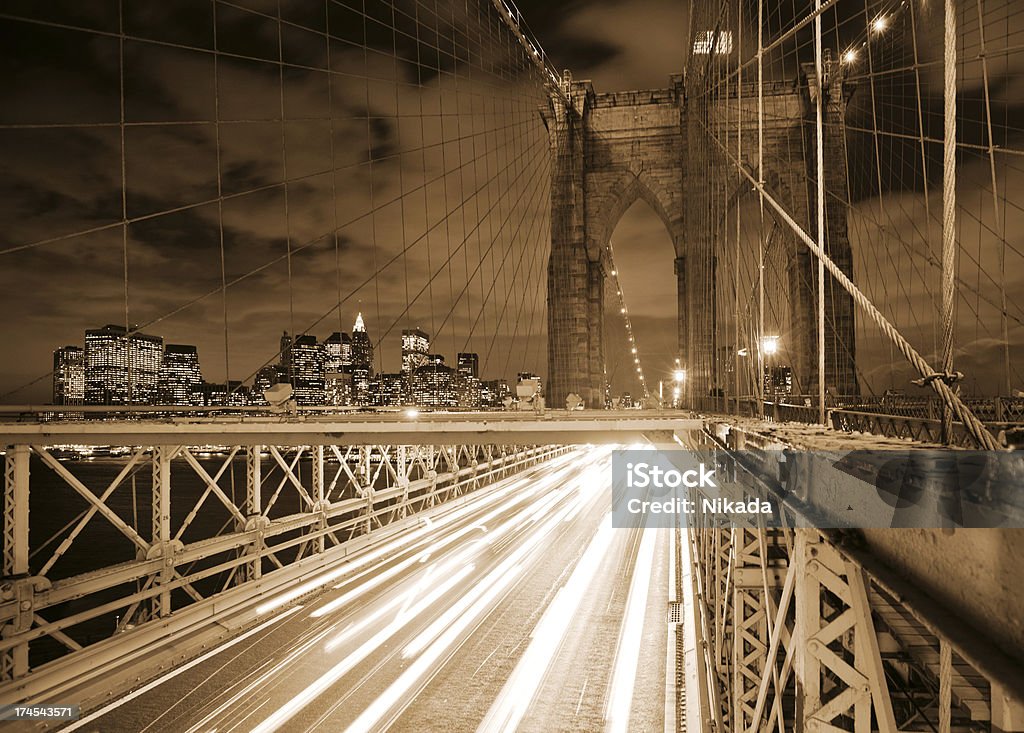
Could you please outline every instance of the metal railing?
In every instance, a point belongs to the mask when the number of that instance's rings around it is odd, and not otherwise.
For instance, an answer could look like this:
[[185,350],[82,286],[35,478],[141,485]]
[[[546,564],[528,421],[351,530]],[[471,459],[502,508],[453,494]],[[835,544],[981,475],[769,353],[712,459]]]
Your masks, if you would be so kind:
[[[0,582],[0,697],[7,701],[23,700],[122,656],[136,643],[152,643],[213,620],[344,556],[353,542],[365,542],[373,531],[568,450],[559,446],[506,447],[494,445],[407,446],[403,445],[205,446],[162,445],[133,448],[127,458],[64,462],[46,445],[20,444],[6,447],[4,477],[3,578]],[[28,531],[31,502],[33,531]]]
[[[929,443],[943,443],[942,426],[942,400],[935,396],[915,397],[900,395],[871,396],[867,397],[840,395],[827,397],[826,413],[829,426],[836,430],[849,433],[859,432]],[[966,404],[1005,445],[1017,442],[1013,434],[1024,429],[1024,398],[995,397],[991,398],[963,398]],[[819,423],[815,395],[787,395],[776,400],[764,400],[763,415],[768,422],[796,422],[810,424]],[[754,418],[762,416],[755,397],[708,396],[697,400],[694,408],[703,413],[731,414]],[[978,447],[962,422],[954,422],[947,444],[958,447],[972,448]]]

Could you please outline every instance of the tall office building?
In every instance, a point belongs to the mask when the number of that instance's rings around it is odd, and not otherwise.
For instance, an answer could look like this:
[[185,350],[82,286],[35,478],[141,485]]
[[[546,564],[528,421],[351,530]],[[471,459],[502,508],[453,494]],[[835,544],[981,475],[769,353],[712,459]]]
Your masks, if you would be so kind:
[[257,405],[263,405],[267,404],[266,400],[263,395],[264,391],[281,382],[288,382],[287,375],[285,368],[279,364],[271,364],[261,368],[256,374],[251,392],[251,403]]
[[353,377],[350,365],[343,367],[337,371],[325,371],[324,386],[325,393],[324,404],[332,406],[344,406],[353,404]]
[[373,361],[374,351],[372,342],[366,331],[361,311],[357,316],[353,328],[351,348],[353,366],[361,366],[368,370],[370,377],[373,373]]
[[325,373],[341,371],[343,367],[352,365],[352,341],[348,333],[342,332],[334,332],[323,342],[324,360],[324,369]]
[[479,378],[479,358],[477,353],[469,352],[459,352],[457,356],[457,369],[460,375]]
[[158,383],[158,403],[166,405],[198,406],[203,404],[203,381],[200,368],[197,347],[190,345],[169,344],[165,345]]
[[85,401],[89,404],[152,404],[156,402],[158,384],[163,353],[163,339],[137,332],[129,333],[123,326],[109,324],[103,328],[86,330],[85,335]]
[[361,406],[366,406],[372,404],[372,392],[371,388],[372,378],[372,370],[368,365],[360,364],[353,364],[349,369],[351,373],[351,404]]
[[299,405],[319,405],[324,403],[324,354],[314,335],[302,334],[290,340],[289,354],[287,367],[290,371],[290,380],[293,387],[294,398]]
[[478,354],[470,352],[459,352],[457,356],[457,383],[458,403],[460,407],[474,409],[481,406],[481,384],[479,378],[479,359]]
[[480,402],[481,406],[491,408],[500,408],[504,406],[503,402],[506,396],[511,396],[512,391],[507,381],[503,379],[497,379],[495,380],[488,380],[481,383],[480,394]]
[[55,350],[53,354],[53,390],[52,403],[56,405],[74,405],[83,403],[85,394],[85,369],[84,352],[81,347],[73,346],[65,346]]
[[404,329],[402,333],[402,373],[410,376],[415,369],[427,363],[430,342],[428,334],[418,328]]
[[201,386],[202,400],[201,404],[208,406],[229,406],[236,407],[250,405],[250,391],[237,380],[229,380],[227,384],[221,383],[204,382]]
[[408,390],[407,385],[408,381],[406,375],[402,373],[380,373],[373,382],[374,387],[373,404],[377,406],[399,406],[406,403]]
[[541,378],[537,375],[531,372],[519,372],[517,376],[517,382],[519,383],[535,381],[537,386],[537,393],[543,395],[543,384]]
[[412,397],[415,404],[432,407],[454,407],[458,405],[458,397],[456,389],[456,372],[449,367],[439,364],[427,364],[416,369],[412,376]]

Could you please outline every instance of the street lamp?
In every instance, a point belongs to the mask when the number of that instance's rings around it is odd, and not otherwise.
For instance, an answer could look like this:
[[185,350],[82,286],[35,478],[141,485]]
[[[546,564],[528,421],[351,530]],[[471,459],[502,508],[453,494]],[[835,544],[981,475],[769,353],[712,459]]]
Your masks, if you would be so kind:
[[676,383],[681,383],[685,382],[687,375],[686,369],[679,368],[674,371],[673,378]]
[[773,399],[776,397],[776,389],[775,376],[772,370],[772,357],[778,353],[780,337],[776,335],[771,336],[764,336],[761,340],[761,350],[763,355],[767,357],[767,362],[764,367],[766,374],[761,374],[762,384],[764,381],[767,375],[770,388],[770,393]]

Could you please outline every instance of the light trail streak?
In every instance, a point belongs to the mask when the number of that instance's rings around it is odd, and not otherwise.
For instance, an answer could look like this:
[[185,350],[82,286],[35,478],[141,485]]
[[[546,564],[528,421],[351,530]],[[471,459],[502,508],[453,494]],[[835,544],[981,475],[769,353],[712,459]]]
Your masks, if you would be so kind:
[[102,707],[64,728],[65,731],[74,731],[126,704],[155,688],[227,649],[280,622],[303,607],[297,606],[280,615],[263,623],[228,641],[207,653],[177,667],[163,676]]
[[271,715],[251,730],[251,733],[270,733],[277,730],[307,705],[407,625],[410,620],[424,611],[439,600],[467,576],[473,569],[474,565],[468,565],[453,574],[409,610],[407,617],[396,619],[382,629],[311,684],[280,707]]
[[641,648],[641,640],[649,595],[651,574],[658,531],[654,529],[641,529],[642,537],[633,572],[626,610],[621,629],[612,676],[609,685],[610,693],[606,713],[606,733],[624,732],[628,729]]
[[514,477],[507,485],[434,518],[432,523],[427,523],[347,562],[343,565],[302,584],[258,606],[256,610],[257,615],[264,615],[281,607],[298,598],[354,572],[404,547],[429,537],[439,529],[462,519],[490,503],[499,501],[511,493],[516,492],[515,501],[523,501],[535,494],[557,483],[562,471],[571,470],[571,466],[563,466],[542,480],[532,482],[527,478]]
[[556,594],[533,631],[530,643],[478,728],[478,733],[504,733],[516,730],[525,715],[564,640],[565,635],[598,569],[605,558],[613,537],[610,514],[603,518],[599,529],[581,556],[567,582]]
[[[462,528],[446,537],[432,541],[420,554],[407,559],[390,569],[365,582],[358,587],[318,608],[309,615],[317,619],[357,599],[417,563],[421,563],[434,554],[472,533],[485,529],[483,522],[491,522],[541,489],[537,487],[526,495],[517,495],[487,513],[471,526]],[[516,517],[499,525],[499,528],[481,538],[487,544],[493,543],[516,525]],[[546,509],[559,498],[559,494],[549,494],[539,504]],[[535,505],[530,504],[525,511],[534,511]]]
[[523,542],[496,568],[454,605],[438,618],[403,650],[403,658],[419,655],[391,685],[346,728],[346,733],[364,733],[380,726],[381,720],[390,714],[393,709],[409,696],[409,692],[426,676],[449,649],[497,600],[525,570],[526,560],[540,544],[562,521],[573,507],[567,506],[543,520]]

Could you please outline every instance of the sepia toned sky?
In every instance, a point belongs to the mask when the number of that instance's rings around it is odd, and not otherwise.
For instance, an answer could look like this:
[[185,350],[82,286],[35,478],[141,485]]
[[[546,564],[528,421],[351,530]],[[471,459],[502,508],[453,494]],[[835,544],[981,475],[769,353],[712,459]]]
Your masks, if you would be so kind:
[[[536,111],[542,100],[474,73],[453,82],[361,46],[364,22],[337,4],[325,20],[322,2],[281,1],[282,18],[351,40],[331,44],[291,24],[278,37],[278,0],[248,0],[218,5],[216,24],[208,0],[126,3],[120,20],[116,2],[41,4],[20,0],[4,6],[11,18],[0,19],[0,154],[7,172],[0,179],[0,250],[0,285],[5,311],[0,327],[0,393],[6,403],[46,400],[52,348],[81,342],[83,329],[125,321],[125,249],[128,253],[128,321],[171,342],[196,343],[207,379],[245,378],[274,357],[281,330],[309,331],[320,337],[350,326],[361,309],[372,337],[382,338],[379,368],[397,370],[400,328],[418,325],[436,336],[435,348],[453,361],[457,349],[480,352],[484,378],[512,377],[523,368],[545,373],[543,231],[532,225],[545,211],[546,137]],[[892,144],[881,151],[884,171],[865,164],[851,172],[852,232],[857,281],[925,355],[934,351],[938,226],[924,219],[923,190],[937,191],[941,169],[933,164],[927,181],[915,173],[912,149]],[[591,0],[559,3],[525,0],[518,5],[555,66],[592,81],[598,91],[661,87],[683,66],[689,7],[678,0]],[[999,288],[1007,290],[1013,367],[1023,355],[1024,238],[1020,207],[1002,206],[1010,257],[1000,261],[1001,242],[976,221],[992,219],[991,202],[979,193],[989,174],[987,157],[965,155],[961,162],[963,287],[958,328],[959,362],[976,384],[1002,381]],[[676,351],[676,304],[671,243],[659,219],[640,202],[627,212],[612,235],[619,273],[650,383],[669,371]],[[1018,55],[992,65],[990,90],[1003,123],[1000,143],[1021,148]],[[905,386],[908,375],[884,341],[863,324],[857,342],[863,376],[877,388]],[[963,69],[964,140],[984,143],[977,102],[982,95],[976,63]],[[621,322],[609,318],[608,368],[614,391],[633,390],[632,371],[621,361]],[[941,82],[931,66],[923,78],[926,120],[933,135],[941,128]],[[1024,199],[1023,175],[1013,166],[998,170],[1003,197],[1012,202]],[[119,21],[129,38],[124,45],[125,140],[120,129]],[[866,86],[862,81],[851,102],[851,118],[869,126]],[[989,43],[1013,35],[999,26],[1021,22],[996,8]],[[852,134],[852,161],[872,161],[869,136]],[[925,29],[919,49],[926,57],[940,47]],[[121,238],[122,207],[133,223]],[[448,176],[455,159],[473,162]],[[371,283],[363,278],[391,261]],[[226,299],[219,294],[222,278],[230,284]],[[908,99],[889,93],[894,108]],[[369,46],[387,50],[375,35]]]

